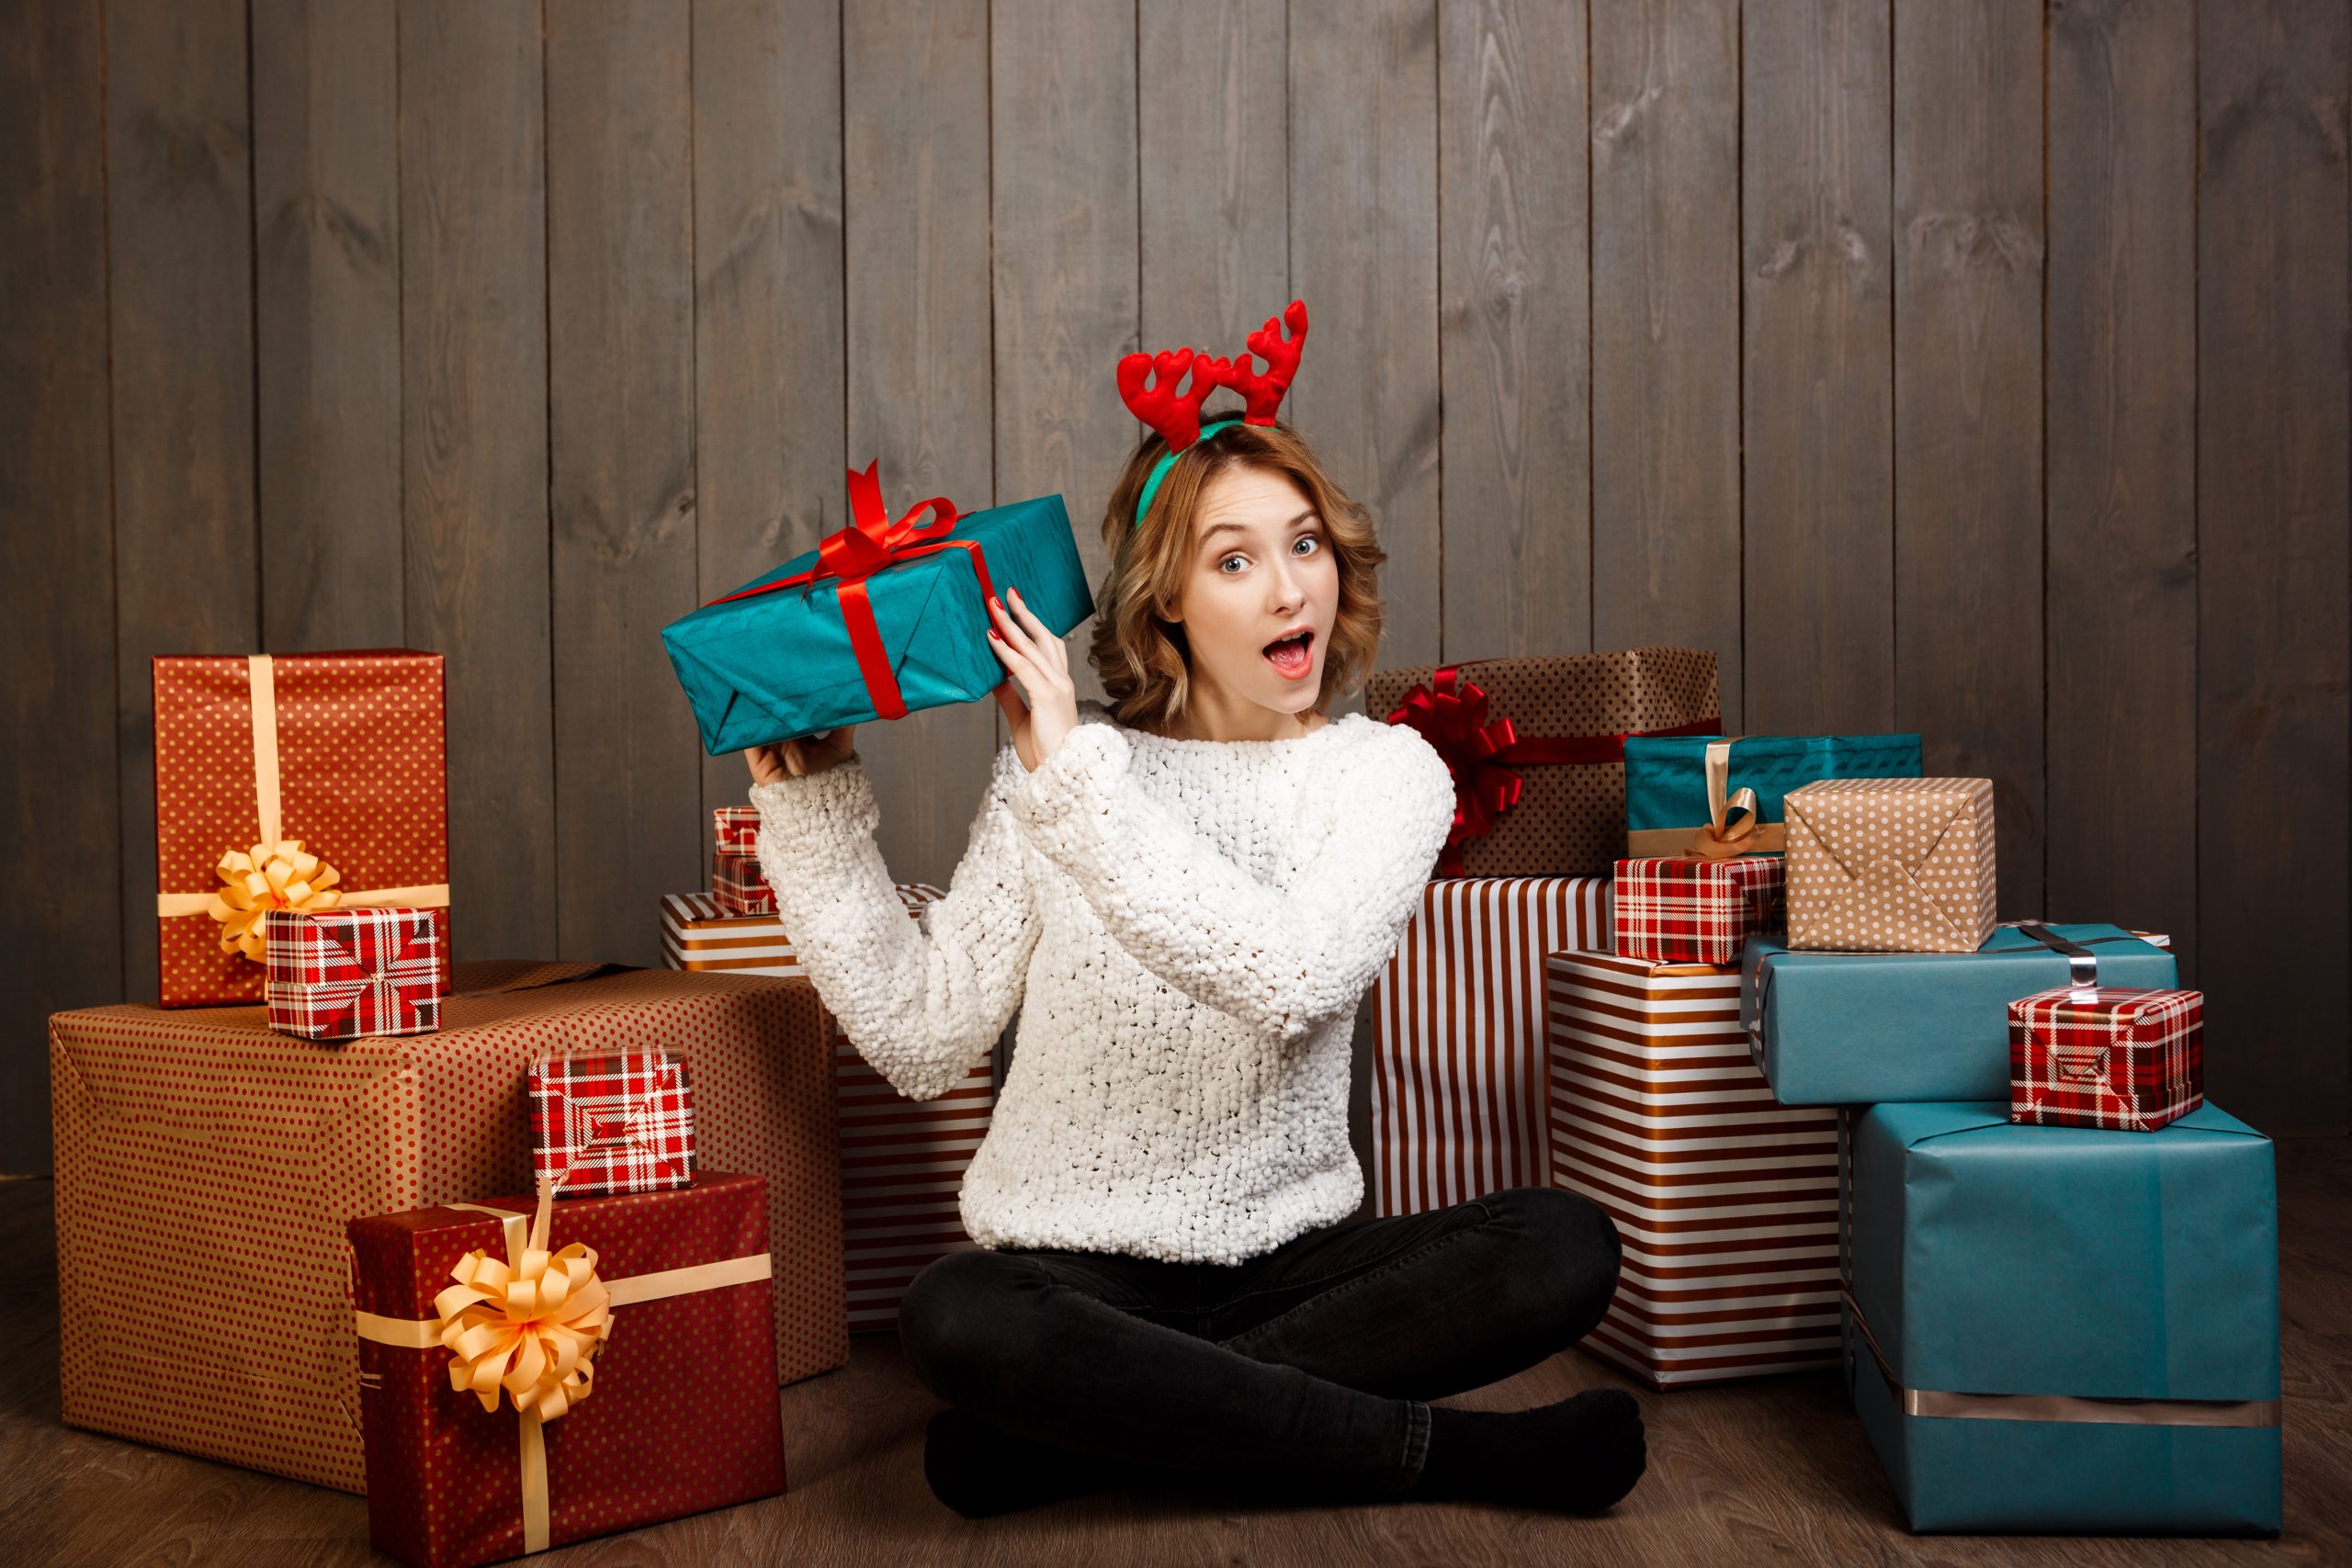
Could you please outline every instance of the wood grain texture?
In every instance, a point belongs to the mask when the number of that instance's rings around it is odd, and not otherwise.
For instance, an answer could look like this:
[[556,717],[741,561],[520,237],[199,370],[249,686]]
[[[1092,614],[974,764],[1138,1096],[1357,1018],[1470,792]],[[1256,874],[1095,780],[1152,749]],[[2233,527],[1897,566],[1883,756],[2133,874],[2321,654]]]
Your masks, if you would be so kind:
[[[695,374],[697,604],[733,590],[845,525],[840,9],[836,0],[697,0],[693,7]],[[743,804],[751,780],[744,760],[732,752],[703,761],[703,807]],[[707,863],[693,886],[707,881]]]
[[21,854],[0,955],[0,1169],[47,1169],[51,1153],[44,1055],[45,1015],[122,990],[121,823],[118,820],[113,536],[108,412],[105,138],[99,17],[93,8],[17,3],[0,7],[0,145],[15,150],[0,218],[0,656],[12,676],[0,683],[0,737],[12,763],[0,771],[0,826]]
[[[923,1426],[941,1404],[913,1377],[891,1336],[860,1337],[845,1367],[781,1390],[789,1490],[781,1496],[560,1549],[549,1564],[864,1563],[953,1560],[987,1564],[1322,1564],[1351,1562],[1492,1564],[1574,1562],[1987,1565],[1991,1568],[2231,1568],[2335,1562],[2352,1552],[2352,1142],[2340,1137],[2281,1144],[2279,1152],[2286,1534],[2278,1540],[1911,1537],[1834,1372],[1660,1394],[1635,1389],[1646,1427],[1650,1467],[1627,1499],[1596,1519],[1427,1500],[1337,1508],[1197,1493],[1166,1482],[1127,1485],[991,1518],[965,1519],[935,1500],[922,1476]],[[14,1562],[370,1563],[364,1499],[60,1427],[50,1183],[0,1183],[0,1328],[21,1352],[0,1363],[0,1555]],[[1570,1350],[1503,1382],[1437,1403],[1487,1411],[1524,1408],[1592,1387],[1633,1387],[1597,1361]]]
[[[1058,492],[1065,497],[1087,581],[1100,592],[1111,561],[1101,525],[1111,491],[1137,437],[1136,423],[1117,396],[1114,369],[1119,357],[1139,347],[1136,47],[1135,12],[1079,0],[999,0],[990,15],[990,91],[995,487],[1006,502]],[[1102,684],[1085,654],[1095,624],[1091,616],[1065,636],[1066,652],[1080,698],[1103,696]]]
[[[1380,581],[1388,619],[1380,659],[1386,664],[1430,663],[1444,651],[1441,619],[1440,407],[1438,371],[1437,15],[1427,5],[1301,0],[1290,11],[1290,105],[1291,272],[1295,292],[1307,301],[1314,338],[1283,410],[1347,492],[1371,511],[1386,559]],[[1362,709],[1359,692],[1331,703],[1332,716]],[[1472,622],[1463,629],[1467,657],[1484,633]]]
[[1739,17],[1735,0],[1644,0],[1644,4],[1597,6],[1592,16],[1593,646],[1602,649],[1663,643],[1714,649],[1727,734],[1742,731],[1741,558]]
[[553,953],[558,949],[548,515],[547,266],[542,23],[537,0],[413,0],[401,10],[403,495],[407,550],[406,632],[412,644],[447,655],[452,939],[458,957]]
[[694,415],[693,114],[689,80],[690,23],[686,0],[586,0],[548,13],[547,42],[548,372],[554,748],[560,957],[659,964],[656,909],[663,894],[700,886],[711,836],[700,811],[699,745],[659,629],[693,605],[697,581]]
[[2306,825],[2340,815],[2347,760],[2347,641],[2352,388],[2347,388],[2346,92],[2352,74],[2352,12],[2324,0],[2264,2],[2200,11],[2198,361],[2199,389],[2199,969],[2214,1040],[2264,1042],[2263,1048],[2209,1053],[2208,1092],[2222,1103],[2260,1106],[2277,1126],[2340,1129],[2352,1104],[2343,965],[2306,985],[2283,981],[2276,960],[2278,922],[2291,919],[2298,946],[2335,955],[2350,938],[2346,852],[2333,839],[2314,845]]
[[[854,467],[878,458],[885,502],[900,510],[921,497],[944,494],[966,511],[993,505],[991,304],[989,112],[989,14],[985,0],[942,0],[923,6],[845,6],[842,18],[843,150],[847,343],[847,444]],[[999,737],[1000,711],[993,700],[914,713],[900,720],[859,726],[854,741],[875,785],[881,818],[876,840],[895,879],[946,885],[964,852]]]
[[251,172],[244,6],[231,0],[167,4],[118,0],[105,7],[105,145],[114,506],[116,665],[123,976],[127,995],[152,997],[158,991],[152,660],[156,654],[256,652],[258,592],[254,509]]
[[2197,746],[2196,223],[2192,192],[2196,182],[2196,10],[2192,0],[2069,0],[2050,23],[2047,366],[2047,914],[2061,920],[2108,919],[2170,933],[2191,984],[2198,961],[2195,839]]
[[1582,652],[1594,646],[1597,628],[1589,365],[1591,301],[1585,144],[1588,82],[1585,5],[1487,0],[1439,9],[1441,351],[1444,382],[1441,503],[1446,659]]
[[2044,906],[2042,458],[2042,14],[2039,0],[1946,0],[1904,15],[1894,30],[1895,726],[1922,733],[1928,775],[1990,778],[1995,793],[2000,913],[2039,917]]
[[255,352],[262,645],[274,653],[399,646],[404,641],[396,10],[367,0],[253,0],[253,51]]
[[1891,129],[1889,11],[1867,0],[1751,0],[1743,10],[1743,415],[1746,448],[1744,634],[1747,728],[1766,733],[1866,732],[1891,728],[1894,716]]

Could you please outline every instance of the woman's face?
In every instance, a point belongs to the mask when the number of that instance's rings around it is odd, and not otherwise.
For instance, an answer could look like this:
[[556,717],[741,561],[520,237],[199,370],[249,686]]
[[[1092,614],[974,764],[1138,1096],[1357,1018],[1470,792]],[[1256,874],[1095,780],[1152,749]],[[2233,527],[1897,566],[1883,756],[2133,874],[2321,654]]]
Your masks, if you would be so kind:
[[[1336,615],[1340,574],[1328,536],[1309,497],[1285,475],[1246,466],[1227,467],[1204,486],[1195,517],[1190,556],[1176,618],[1186,626],[1193,677],[1232,699],[1290,714],[1312,709],[1320,690],[1327,646]],[[1302,627],[1309,634],[1303,641],[1269,648]]]

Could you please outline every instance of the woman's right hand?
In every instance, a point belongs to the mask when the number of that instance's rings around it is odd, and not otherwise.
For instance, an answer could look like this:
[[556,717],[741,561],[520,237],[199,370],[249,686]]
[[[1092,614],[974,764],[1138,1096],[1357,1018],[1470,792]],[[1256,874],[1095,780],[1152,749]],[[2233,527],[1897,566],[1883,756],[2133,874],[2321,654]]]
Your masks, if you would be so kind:
[[847,758],[853,749],[854,725],[841,727],[822,734],[749,749],[744,752],[756,785],[820,772]]

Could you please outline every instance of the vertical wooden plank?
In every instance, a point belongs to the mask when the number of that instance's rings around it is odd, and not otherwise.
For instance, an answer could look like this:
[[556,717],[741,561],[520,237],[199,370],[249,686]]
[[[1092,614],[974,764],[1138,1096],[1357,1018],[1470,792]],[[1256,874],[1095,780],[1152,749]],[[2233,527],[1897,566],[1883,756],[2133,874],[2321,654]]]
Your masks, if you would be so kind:
[[[1156,352],[1184,344],[1227,357],[1239,353],[1249,334],[1289,302],[1287,18],[1282,6],[1244,0],[1145,0],[1139,8],[1138,72],[1146,99],[1137,116],[1139,289],[1142,345]],[[1140,441],[1145,427],[1130,423],[1124,434]]]
[[1594,646],[1590,367],[1587,175],[1587,36],[1585,5],[1483,0],[1439,8],[1439,243],[1442,280],[1443,598],[1447,658],[1574,653]]
[[[1380,580],[1389,618],[1380,658],[1385,664],[1432,663],[1445,651],[1503,652],[1475,620],[1464,625],[1461,649],[1445,649],[1441,630],[1441,551],[1436,14],[1428,4],[1297,0],[1290,17],[1290,234],[1294,290],[1308,303],[1313,340],[1284,409],[1347,491],[1370,510],[1388,558]],[[1332,715],[1362,709],[1360,692],[1332,704]]]
[[254,0],[256,408],[264,645],[274,652],[396,646],[403,640],[396,37],[394,9],[362,0]]
[[[837,0],[695,0],[693,17],[695,479],[698,571],[692,602],[708,601],[807,549],[845,523],[840,6]],[[703,762],[704,807],[742,804],[752,780],[742,757],[732,752]],[[703,886],[708,872],[705,842],[693,885]]]
[[1739,38],[1736,0],[1646,1],[1596,8],[1592,23],[1593,392],[1592,475],[1594,645],[1601,649],[1666,642],[1716,651],[1726,732],[1740,733],[1742,714],[1740,424]]
[[[1100,588],[1110,559],[1102,527],[1107,501],[1138,431],[1115,392],[1115,361],[1138,344],[1136,32],[1135,11],[1080,0],[999,0],[990,18],[994,337],[995,486],[1008,502],[1058,491],[1066,498],[1087,580]],[[1079,694],[1100,699],[1103,687],[1085,654],[1095,624],[1091,617],[1067,637]]]
[[1905,13],[1894,31],[1895,391],[1895,716],[1899,727],[1922,732],[1928,774],[1988,777],[1995,784],[2000,902],[2005,916],[2043,913],[2043,740],[2041,367],[2042,340],[2042,15],[2039,0],[1945,0]]
[[157,990],[152,655],[254,652],[258,631],[254,472],[253,255],[245,13],[239,0],[170,5],[117,0],[105,8],[105,96],[117,595],[116,614],[122,912],[128,995],[151,998]]
[[2049,39],[2047,412],[2048,914],[2063,919],[2109,919],[2171,933],[2186,969],[2196,962],[2196,14],[2193,0],[2074,0],[2052,15]]
[[557,947],[548,571],[547,279],[541,15],[536,0],[417,0],[401,9],[403,476],[408,639],[447,657],[453,935],[459,957],[552,954]]
[[[886,502],[900,507],[925,495],[944,494],[967,510],[992,504],[992,417],[988,9],[984,0],[937,0],[926,5],[844,6],[842,49],[849,462],[858,467],[878,457]],[[880,849],[896,879],[946,884],[964,851],[996,737],[999,710],[990,700],[861,726],[855,741],[877,789]]]
[[1894,718],[1894,624],[1889,15],[1884,0],[1749,0],[1743,12],[1744,524],[1746,727],[1759,733],[1886,729]]
[[658,632],[692,604],[696,583],[694,436],[691,37],[686,0],[580,0],[549,12],[546,45],[549,446],[556,852],[563,881],[556,944],[561,957],[658,964],[656,908],[662,894],[697,886],[706,845],[695,731]]
[[[2199,928],[2211,1038],[2206,1087],[2213,1099],[2268,1130],[2344,1133],[2352,1105],[2343,953],[2347,941],[2347,867],[2340,829],[2347,760],[2347,508],[2352,508],[2346,435],[2352,396],[2347,381],[2346,89],[2352,56],[2352,15],[2336,0],[2254,0],[2202,6],[2199,21]],[[2281,921],[2291,922],[2295,950],[2328,955],[2313,974],[2280,963]]]
[[50,1168],[51,1132],[43,1043],[47,1013],[119,998],[122,986],[121,824],[118,822],[113,536],[108,445],[106,183],[99,15],[88,7],[11,4],[0,27],[0,142],[16,152],[0,216],[0,298],[8,301],[10,326],[0,345],[0,655],[17,677],[0,682],[0,733],[9,737],[13,764],[0,771],[0,825],[22,855],[0,944],[0,1173],[37,1173]]

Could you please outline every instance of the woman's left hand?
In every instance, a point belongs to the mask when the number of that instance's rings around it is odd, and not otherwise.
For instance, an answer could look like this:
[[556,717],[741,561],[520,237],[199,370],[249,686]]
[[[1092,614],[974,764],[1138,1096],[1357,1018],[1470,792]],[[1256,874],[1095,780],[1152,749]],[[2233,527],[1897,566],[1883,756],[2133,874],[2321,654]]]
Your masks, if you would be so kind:
[[[989,642],[1012,677],[993,689],[1010,724],[1016,751],[1026,769],[1033,772],[1056,750],[1078,721],[1075,691],[1069,667],[1066,646],[1029,610],[1015,589],[1005,590],[1012,607],[992,596],[989,602],[992,624]],[[1012,687],[1017,679],[1027,701]]]

